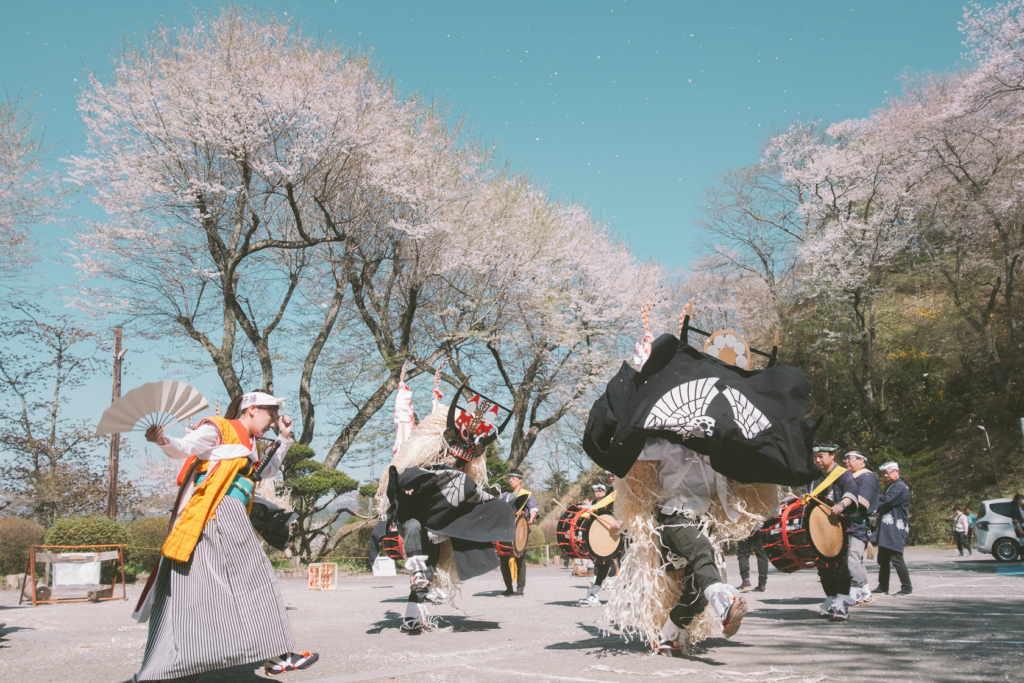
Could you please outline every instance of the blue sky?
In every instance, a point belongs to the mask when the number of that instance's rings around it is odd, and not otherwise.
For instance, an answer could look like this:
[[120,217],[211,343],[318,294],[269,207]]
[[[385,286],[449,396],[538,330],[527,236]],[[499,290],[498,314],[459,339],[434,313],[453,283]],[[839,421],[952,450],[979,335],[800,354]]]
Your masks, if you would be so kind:
[[[465,113],[482,138],[500,140],[503,154],[550,188],[551,194],[581,200],[628,239],[640,256],[654,256],[671,268],[683,267],[695,256],[699,192],[722,170],[756,161],[758,146],[766,132],[797,119],[862,117],[882,104],[903,71],[944,70],[956,67],[963,49],[957,25],[962,15],[962,0],[783,2],[449,2],[306,0],[269,6],[305,24],[307,30],[329,32],[347,45],[369,49],[405,92],[419,91],[451,101],[455,114]],[[73,100],[86,65],[107,74],[107,54],[116,51],[123,37],[150,28],[158,21],[188,20],[192,7],[211,8],[214,3],[94,1],[17,3],[6,0],[0,17],[0,82],[11,95],[39,93],[38,110],[46,113],[46,140],[56,145],[54,157],[77,152],[83,134]],[[49,253],[39,271],[54,288],[73,276],[68,268],[53,264],[65,227],[49,226],[39,230]],[[155,357],[140,350],[125,389],[155,379],[146,368]],[[196,380],[204,391],[221,391],[216,380]],[[93,220],[103,216],[85,203],[77,209]],[[109,380],[102,380],[95,389],[109,392]]]

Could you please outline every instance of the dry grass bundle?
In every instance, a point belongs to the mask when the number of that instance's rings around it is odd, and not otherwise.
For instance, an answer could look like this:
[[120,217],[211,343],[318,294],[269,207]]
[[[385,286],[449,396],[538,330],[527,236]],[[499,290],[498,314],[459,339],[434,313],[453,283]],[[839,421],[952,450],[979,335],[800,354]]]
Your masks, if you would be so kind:
[[653,648],[659,644],[661,628],[682,591],[679,572],[668,572],[662,559],[660,535],[654,513],[659,493],[658,477],[655,464],[649,461],[637,461],[626,477],[616,480],[616,514],[630,538],[629,546],[620,561],[620,568],[602,617],[602,626],[607,629],[615,629],[628,640],[635,636],[642,639]]
[[[641,638],[653,649],[659,644],[662,627],[682,593],[681,572],[675,571],[663,561],[661,539],[656,519],[657,500],[660,492],[655,462],[636,461],[626,478],[616,481],[616,514],[629,534],[630,544],[620,562],[620,569],[602,618],[602,628],[616,630],[628,639],[634,636]],[[729,480],[727,497],[730,507],[739,512],[739,519],[733,523],[716,497],[709,512],[715,523],[709,526],[709,537],[717,552],[726,541],[746,539],[778,506],[779,490],[775,485],[755,484],[749,485]],[[687,628],[685,642],[694,644],[721,632],[720,621],[709,605]],[[725,565],[720,555],[715,552],[721,567]]]
[[[406,442],[401,447],[390,463],[400,472],[409,467],[419,467],[424,468],[451,460],[444,446],[442,435],[446,427],[447,406],[441,405],[438,410],[430,414],[417,425]],[[374,502],[379,518],[384,521],[389,506],[387,495],[387,487],[390,469],[386,466],[382,474]]]
[[744,484],[728,479],[727,497],[730,508],[739,513],[739,519],[734,522],[729,519],[717,496],[712,502],[710,513],[715,521],[712,539],[719,548],[727,541],[740,541],[746,539],[768,518],[776,513],[780,499],[780,487],[773,484]]

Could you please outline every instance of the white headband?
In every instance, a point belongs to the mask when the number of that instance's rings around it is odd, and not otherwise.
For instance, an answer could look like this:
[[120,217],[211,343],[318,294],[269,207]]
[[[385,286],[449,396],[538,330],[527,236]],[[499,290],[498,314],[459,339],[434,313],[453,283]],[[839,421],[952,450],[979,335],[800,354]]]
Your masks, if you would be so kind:
[[243,394],[240,406],[240,411],[244,410],[251,406],[274,406],[280,409],[284,408],[285,399],[272,396],[264,392],[252,392]]

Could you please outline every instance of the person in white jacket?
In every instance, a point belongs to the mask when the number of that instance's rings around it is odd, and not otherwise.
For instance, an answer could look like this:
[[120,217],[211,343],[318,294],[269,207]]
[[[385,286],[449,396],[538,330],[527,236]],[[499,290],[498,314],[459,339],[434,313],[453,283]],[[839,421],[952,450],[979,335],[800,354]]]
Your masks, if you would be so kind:
[[954,515],[953,528],[960,557],[964,556],[964,549],[966,548],[970,556],[972,553],[968,540],[968,536],[970,531],[970,522],[968,516],[962,510],[960,506],[954,507]]

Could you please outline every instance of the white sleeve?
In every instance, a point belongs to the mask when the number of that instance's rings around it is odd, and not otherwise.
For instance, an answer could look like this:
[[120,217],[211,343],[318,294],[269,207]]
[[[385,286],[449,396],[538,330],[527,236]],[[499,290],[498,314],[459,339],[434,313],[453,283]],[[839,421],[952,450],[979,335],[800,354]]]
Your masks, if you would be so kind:
[[281,469],[285,457],[292,443],[290,438],[277,437],[277,449],[269,462],[260,475],[262,479],[271,479],[277,476]]
[[220,444],[221,438],[219,430],[212,423],[204,423],[181,439],[164,435],[168,440],[167,444],[161,445],[161,449],[170,457],[176,459],[184,459],[194,455],[201,459],[209,459],[209,454],[212,449]]

